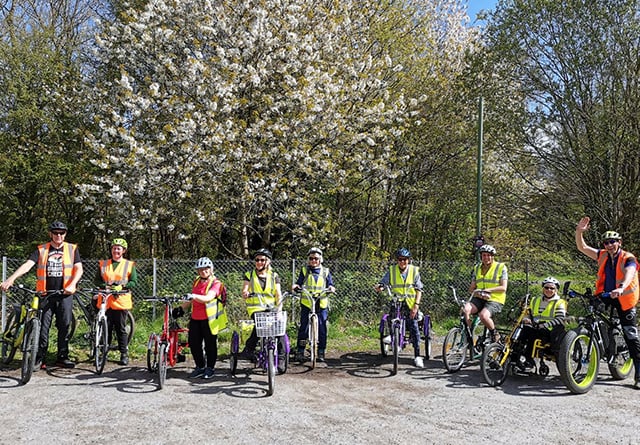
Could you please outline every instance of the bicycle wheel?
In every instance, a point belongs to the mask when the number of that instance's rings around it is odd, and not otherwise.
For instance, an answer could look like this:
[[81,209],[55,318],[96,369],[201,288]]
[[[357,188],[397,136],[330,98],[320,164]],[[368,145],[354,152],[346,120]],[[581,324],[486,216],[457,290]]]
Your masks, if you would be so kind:
[[274,349],[269,348],[267,352],[267,364],[268,382],[268,386],[267,395],[269,396],[273,395],[275,388],[275,377],[276,373],[275,366],[275,360]]
[[423,323],[423,332],[425,344],[425,359],[428,360],[432,357],[432,322],[430,316],[425,313]]
[[508,356],[501,365],[501,362],[504,358],[504,345],[498,343],[494,343],[485,348],[483,353],[480,365],[483,376],[486,382],[493,387],[501,385],[506,379],[510,364],[510,359]]
[[290,344],[289,339],[286,333],[283,336],[277,337],[277,352],[276,359],[277,357],[277,362],[276,366],[278,375],[286,373],[288,368],[289,360]]
[[127,346],[130,342],[134,335],[136,326],[135,321],[135,319],[132,312],[128,310],[126,312],[125,329],[127,333]]
[[609,370],[614,380],[623,380],[627,378],[631,373],[633,369],[633,362],[632,358],[627,355],[622,354],[618,354],[614,357],[612,362],[608,364]]
[[381,320],[379,325],[380,341],[380,347],[382,357],[387,357],[391,351],[391,332],[389,324],[385,315]]
[[17,350],[17,343],[20,331],[20,326],[17,321],[19,317],[18,317],[16,312],[13,310],[8,313],[5,330],[2,336],[1,356],[3,364],[9,364],[13,359]]
[[315,314],[310,317],[309,322],[309,337],[310,355],[311,369],[315,368],[317,359],[318,347],[318,318]]
[[32,375],[35,365],[39,345],[40,323],[39,318],[33,318],[27,322],[23,340],[22,353],[23,353],[21,371],[21,383],[24,384],[28,383]]
[[442,356],[445,367],[449,373],[456,372],[461,369],[465,361],[468,348],[468,337],[460,327],[451,328],[445,337],[443,344]]
[[101,374],[106,364],[109,347],[108,338],[108,327],[106,318],[101,318],[96,321],[95,335],[94,362],[97,374]]
[[159,351],[158,342],[158,338],[156,334],[152,333],[149,338],[147,346],[147,368],[149,372],[157,372],[158,368],[158,359]]
[[393,327],[392,343],[393,355],[393,370],[392,375],[397,374],[399,361],[399,355],[401,347],[400,345],[401,339],[400,326],[397,322]]
[[230,369],[230,373],[233,377],[237,369],[238,357],[240,341],[240,337],[238,332],[234,331],[232,334],[230,346],[230,356],[229,361]]
[[162,389],[165,385],[167,373],[168,359],[168,353],[167,349],[169,345],[163,342],[159,346],[158,369],[158,381],[159,389]]
[[72,312],[72,316],[71,323],[70,323],[67,335],[67,341],[71,340],[73,337],[75,333],[77,326],[77,318],[75,312]]
[[569,390],[575,394],[582,394],[588,392],[594,384],[597,378],[599,366],[599,351],[594,342],[591,343],[591,348],[589,348],[590,334],[585,328],[579,328],[567,332],[560,344],[557,364],[558,370],[563,381]]

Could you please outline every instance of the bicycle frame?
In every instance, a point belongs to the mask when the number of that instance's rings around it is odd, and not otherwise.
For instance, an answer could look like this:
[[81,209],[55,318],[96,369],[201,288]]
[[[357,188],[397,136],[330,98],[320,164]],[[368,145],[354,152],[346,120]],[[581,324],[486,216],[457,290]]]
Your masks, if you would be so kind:
[[315,368],[317,360],[319,340],[318,336],[319,318],[316,309],[319,300],[329,293],[330,289],[327,288],[317,292],[310,292],[306,287],[302,286],[298,292],[294,294],[297,298],[302,299],[304,298],[309,300],[311,304],[308,316],[307,334],[307,338],[310,348],[310,355],[311,369]]

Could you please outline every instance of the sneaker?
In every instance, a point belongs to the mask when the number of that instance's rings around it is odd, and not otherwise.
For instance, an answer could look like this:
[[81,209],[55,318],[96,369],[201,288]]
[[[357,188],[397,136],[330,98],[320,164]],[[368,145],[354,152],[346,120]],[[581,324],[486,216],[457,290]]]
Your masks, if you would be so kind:
[[56,362],[56,366],[68,369],[74,368],[75,367],[75,363],[67,358],[58,358]]
[[414,365],[418,368],[424,368],[424,362],[422,357],[420,356],[418,356],[414,358]]
[[297,362],[302,363],[304,363],[306,360],[305,356],[304,351],[299,351],[297,352],[296,352],[294,360]]
[[43,362],[39,365],[39,369],[44,370],[42,371],[46,371],[47,370],[47,366],[45,362]]
[[640,375],[635,377],[633,388],[637,390],[640,390]]
[[205,374],[205,368],[202,368],[196,367],[189,377],[191,378],[195,378],[204,376]]
[[124,353],[122,353],[120,359],[119,364],[124,366],[128,365],[129,361],[128,354]]
[[41,361],[43,360],[37,359],[34,365],[33,371],[44,370],[46,370],[46,364]]
[[210,379],[214,377],[214,370],[215,369],[209,367],[205,368],[202,378],[206,379]]
[[392,336],[388,335],[384,337],[383,338],[382,340],[384,344],[391,344],[391,337]]
[[318,352],[318,354],[317,361],[320,362],[324,363],[325,361],[325,353],[323,352]]
[[500,342],[501,338],[500,333],[496,331],[491,335],[492,341],[492,342],[496,343]]

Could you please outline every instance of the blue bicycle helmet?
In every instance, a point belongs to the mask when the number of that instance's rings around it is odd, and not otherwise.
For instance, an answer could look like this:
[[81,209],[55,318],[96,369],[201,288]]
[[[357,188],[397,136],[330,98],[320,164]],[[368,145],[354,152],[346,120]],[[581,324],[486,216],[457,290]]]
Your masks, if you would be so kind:
[[407,248],[401,247],[403,248],[399,248],[395,253],[395,257],[397,258],[402,257],[411,258],[411,253]]

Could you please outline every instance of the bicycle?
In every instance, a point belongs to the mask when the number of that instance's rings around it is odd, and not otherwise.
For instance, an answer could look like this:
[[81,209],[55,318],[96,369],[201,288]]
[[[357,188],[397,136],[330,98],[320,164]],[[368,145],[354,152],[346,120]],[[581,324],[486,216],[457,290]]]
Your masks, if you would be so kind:
[[13,305],[13,308],[8,315],[5,330],[2,335],[1,357],[4,364],[10,364],[19,348],[22,352],[20,384],[25,384],[29,382],[36,364],[36,358],[38,351],[41,326],[41,311],[40,298],[45,298],[50,296],[63,294],[61,290],[40,292],[26,288],[22,285],[9,287],[12,292],[21,294],[20,302]]
[[147,368],[149,372],[157,373],[158,377],[157,382],[160,390],[165,386],[168,366],[173,367],[178,363],[187,360],[183,350],[189,347],[188,340],[183,339],[188,333],[188,328],[182,328],[172,314],[172,304],[193,300],[191,293],[181,296],[147,297],[145,301],[162,303],[165,307],[163,317],[162,332],[159,334],[151,333],[147,345]]
[[[404,315],[405,309],[404,303],[408,295],[400,295],[392,292],[390,286],[386,285],[385,288],[389,297],[389,311],[382,315],[379,325],[379,330],[381,354],[383,357],[387,357],[391,351],[393,355],[393,366],[392,375],[397,374],[399,362],[399,354],[404,348],[412,342],[412,334],[406,330],[406,320]],[[418,315],[420,328],[420,321],[423,321],[423,332],[425,339],[428,343],[427,348],[430,352],[430,342],[431,336],[430,331],[431,325],[430,318],[425,322],[423,313],[419,312]]]
[[95,367],[97,375],[103,372],[106,363],[109,350],[109,333],[108,320],[106,315],[108,300],[111,298],[118,298],[119,295],[123,295],[129,292],[128,290],[116,290],[95,288],[97,289],[85,289],[84,291],[89,293],[96,297],[101,296],[101,304],[94,318],[93,327],[91,331],[91,344]]
[[[470,326],[466,321],[463,310],[467,300],[458,298],[455,287],[449,286],[452,292],[454,301],[460,307],[460,313],[459,324],[448,331],[443,342],[442,357],[445,367],[450,374],[459,371],[467,360],[467,353],[470,360],[479,359],[489,343],[488,329],[480,323],[480,320],[477,314],[472,316]],[[478,332],[482,328],[482,334]]]
[[[72,320],[67,339],[72,339],[75,334],[79,322],[83,320],[89,329],[83,334],[83,338],[89,342],[90,353],[90,357],[93,357],[95,337],[94,326],[98,309],[92,295],[87,294],[85,290],[79,290],[73,295],[74,303],[74,311],[72,316]],[[130,310],[126,310],[126,316],[125,327],[127,334],[127,346],[130,342],[134,335],[136,326],[134,315]],[[109,350],[114,350],[115,346],[109,344]]]
[[[256,366],[266,371],[268,378],[267,396],[273,395],[275,388],[275,379],[276,373],[283,374],[287,371],[290,349],[290,341],[286,333],[287,317],[287,311],[279,311],[284,301],[291,294],[285,293],[282,302],[277,306],[261,304],[267,310],[253,313],[254,320],[240,320],[241,332],[233,331],[230,348],[230,374],[235,377],[243,333],[249,331],[249,327],[254,326],[259,339],[258,350],[255,356]],[[277,351],[281,348],[282,352]]]
[[567,332],[560,344],[558,355],[558,370],[563,381],[569,390],[575,394],[582,394],[587,392],[592,388],[597,378],[601,359],[605,361],[614,380],[624,380],[629,376],[633,368],[633,362],[623,335],[623,329],[619,318],[614,315],[614,307],[610,304],[607,312],[604,301],[611,297],[609,292],[593,295],[588,288],[583,294],[570,289],[567,281],[564,290],[565,295],[569,298],[578,298],[583,304],[587,312],[586,316],[576,318],[579,326]]
[[324,289],[317,292],[312,292],[302,285],[294,295],[295,299],[308,299],[311,304],[308,317],[307,340],[309,347],[311,368],[314,369],[316,365],[318,355],[319,333],[319,320],[316,308],[319,300],[331,292],[329,288]]

